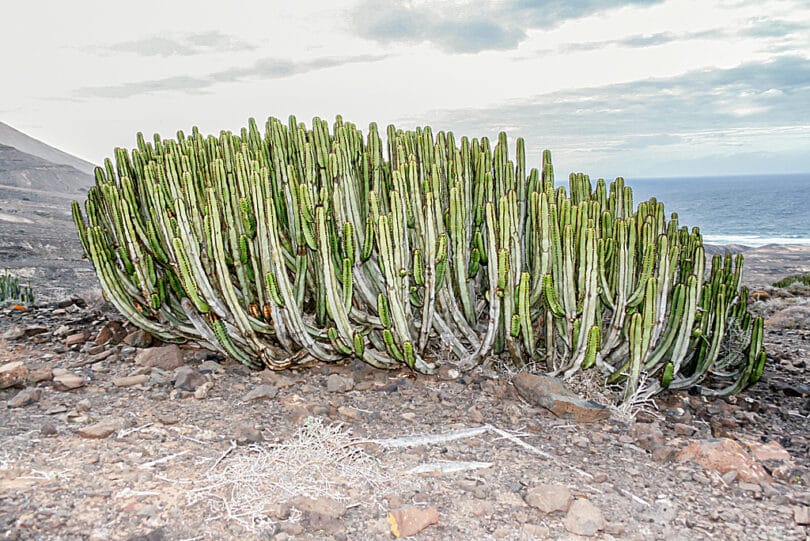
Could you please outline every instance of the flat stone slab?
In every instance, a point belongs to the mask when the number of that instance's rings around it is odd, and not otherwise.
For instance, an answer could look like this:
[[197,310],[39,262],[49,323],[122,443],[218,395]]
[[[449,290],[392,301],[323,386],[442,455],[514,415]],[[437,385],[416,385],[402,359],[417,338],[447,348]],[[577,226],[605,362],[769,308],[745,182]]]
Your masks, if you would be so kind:
[[529,402],[547,409],[557,416],[578,423],[588,423],[607,419],[610,415],[609,410],[603,405],[591,400],[583,399],[568,389],[559,379],[547,376],[525,373],[521,373],[514,378],[513,383],[519,395]]

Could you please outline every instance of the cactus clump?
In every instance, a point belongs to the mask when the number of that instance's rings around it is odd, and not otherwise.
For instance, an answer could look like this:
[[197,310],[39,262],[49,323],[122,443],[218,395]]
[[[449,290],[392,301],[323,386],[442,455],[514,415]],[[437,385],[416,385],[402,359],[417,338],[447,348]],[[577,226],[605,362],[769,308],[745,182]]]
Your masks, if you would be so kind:
[[6,270],[4,273],[0,274],[0,303],[5,303],[6,301],[19,302],[23,304],[32,305],[35,299],[33,289],[30,283],[26,285],[21,285],[18,277]]
[[[470,370],[492,354],[507,357],[519,367],[533,362],[564,378],[586,369],[599,370],[610,384],[622,385],[627,398],[635,393],[642,375],[657,377],[652,389],[700,387],[708,395],[735,393],[760,377],[763,367],[762,320],[748,314],[746,290],[739,291],[743,257],[715,256],[707,273],[700,231],[679,226],[677,216],[666,219],[663,204],[651,198],[634,208],[631,189],[619,178],[609,184],[572,173],[568,189],[555,185],[550,153],[544,151],[541,168],[527,171],[523,139],[518,139],[513,157],[502,132],[494,146],[487,138],[471,139],[425,128],[405,132],[389,125],[385,145],[374,123],[365,134],[338,116],[333,126],[316,117],[310,129],[291,116],[287,124],[270,117],[262,133],[253,119],[239,134],[222,131],[218,137],[178,132],[176,139],[137,139],[136,150],[119,150],[98,169],[84,209],[74,202],[73,211],[81,242],[98,275],[104,294],[129,321],[166,342],[197,341],[254,368],[281,369],[314,361],[333,362],[353,356],[382,369],[406,365],[417,372],[432,373],[442,361]],[[450,354],[434,355],[442,347]]]

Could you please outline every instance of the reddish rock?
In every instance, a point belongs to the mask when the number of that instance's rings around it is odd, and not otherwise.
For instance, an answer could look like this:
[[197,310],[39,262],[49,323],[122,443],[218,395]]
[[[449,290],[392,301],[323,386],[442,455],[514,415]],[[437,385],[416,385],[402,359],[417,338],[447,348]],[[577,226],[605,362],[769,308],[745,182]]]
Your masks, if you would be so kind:
[[437,510],[432,507],[422,509],[414,507],[404,507],[399,509],[389,512],[387,519],[393,535],[398,538],[403,537],[408,537],[416,534],[431,525],[438,523],[439,519]]
[[13,361],[3,364],[0,368],[0,389],[19,386],[24,386],[29,371],[22,361]]
[[34,385],[41,382],[44,382],[53,380],[53,370],[47,366],[42,368],[36,369],[30,371],[27,380],[30,384]]
[[806,506],[796,506],[794,509],[794,522],[798,525],[810,525],[810,507]]
[[84,438],[93,439],[101,439],[106,438],[123,427],[125,423],[120,419],[108,419],[82,428],[77,431],[78,435]]
[[547,409],[557,416],[578,423],[587,423],[607,419],[610,414],[609,410],[604,406],[593,401],[582,399],[563,385],[560,380],[552,377],[524,373],[519,374],[514,378],[513,383],[519,395],[531,403],[538,405]]
[[690,461],[700,465],[707,469],[724,474],[733,470],[737,472],[737,479],[746,482],[763,482],[770,483],[772,479],[762,466],[755,461],[739,444],[728,438],[695,441],[691,443],[676,455],[676,461]]
[[156,367],[168,371],[173,370],[183,365],[183,354],[177,345],[171,345],[140,350],[135,358],[135,364],[147,367]]
[[88,333],[84,332],[75,333],[67,336],[64,342],[66,346],[71,346],[81,344],[87,341],[88,337]]
[[148,348],[152,343],[152,335],[141,329],[137,329],[123,338],[124,343],[130,346],[140,348]]
[[633,428],[634,435],[640,447],[651,452],[658,447],[663,446],[665,441],[663,432],[657,422],[651,423],[636,423]]
[[745,441],[743,442],[754,457],[757,460],[761,462],[772,460],[783,461],[791,461],[791,456],[787,450],[775,440],[773,440],[765,444],[753,441]]

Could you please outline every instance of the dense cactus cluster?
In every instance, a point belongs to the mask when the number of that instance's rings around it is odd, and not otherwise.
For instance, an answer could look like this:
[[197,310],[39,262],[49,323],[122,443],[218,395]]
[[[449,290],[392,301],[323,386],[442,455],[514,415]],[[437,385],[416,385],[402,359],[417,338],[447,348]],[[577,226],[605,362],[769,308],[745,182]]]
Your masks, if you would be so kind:
[[747,312],[747,292],[740,292],[742,257],[714,256],[707,273],[701,236],[665,216],[663,204],[652,199],[634,207],[631,189],[620,180],[591,182],[584,174],[571,175],[569,189],[556,185],[549,151],[543,153],[542,168],[527,171],[524,144],[519,138],[512,156],[504,133],[493,146],[487,138],[471,139],[425,128],[405,132],[389,125],[385,144],[373,123],[365,137],[356,126],[338,117],[333,126],[315,118],[310,129],[291,116],[287,125],[271,117],[261,132],[253,120],[238,134],[223,131],[218,137],[178,133],[176,140],[138,137],[136,150],[120,150],[96,172],[96,186],[89,192],[84,215],[76,202],[73,215],[85,250],[95,267],[106,297],[133,323],[164,341],[197,340],[255,368],[281,369],[315,360],[331,362],[354,356],[383,369],[403,365],[428,374],[444,361],[468,370],[490,356],[502,356],[521,366],[531,362],[565,378],[590,367],[632,396],[643,374],[654,376],[651,391],[700,385],[706,394],[730,394],[757,380],[763,371],[762,321]]
[[0,274],[0,304],[8,301],[15,302],[19,302],[23,304],[33,304],[35,299],[33,289],[30,283],[26,285],[21,285],[18,277],[6,270],[4,273]]

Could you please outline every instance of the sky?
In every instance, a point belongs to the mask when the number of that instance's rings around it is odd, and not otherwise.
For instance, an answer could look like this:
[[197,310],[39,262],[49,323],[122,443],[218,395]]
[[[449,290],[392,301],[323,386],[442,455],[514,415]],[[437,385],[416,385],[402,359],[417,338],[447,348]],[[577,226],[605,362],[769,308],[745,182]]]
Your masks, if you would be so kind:
[[153,1],[30,0],[4,4],[0,48],[0,121],[88,161],[99,163],[119,146],[132,148],[137,131],[169,137],[195,126],[206,133],[240,129],[250,116],[262,121],[271,116],[308,122],[315,116],[332,120],[338,114],[364,128],[371,122],[408,129],[425,125],[462,135],[496,138],[499,131],[526,139],[529,166],[539,166],[542,149],[551,149],[558,176],[579,170],[595,177],[655,177],[810,172],[810,1],[801,0],[505,0],[496,2],[405,0],[256,1],[238,0]]

